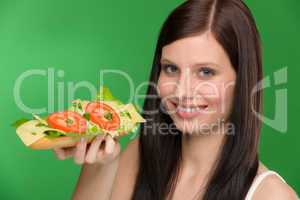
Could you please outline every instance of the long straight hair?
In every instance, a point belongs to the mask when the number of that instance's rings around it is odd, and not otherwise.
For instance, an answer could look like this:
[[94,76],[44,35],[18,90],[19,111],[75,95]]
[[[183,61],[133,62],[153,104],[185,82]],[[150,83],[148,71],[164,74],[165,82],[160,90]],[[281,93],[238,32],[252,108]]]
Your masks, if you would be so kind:
[[[261,123],[254,113],[262,113],[262,91],[253,92],[251,91],[262,78],[262,68],[260,39],[254,19],[248,7],[240,0],[188,0],[176,8],[167,18],[160,31],[155,52],[153,64],[150,76],[150,83],[157,83],[161,69],[160,62],[163,47],[177,40],[192,36],[199,35],[209,30],[226,52],[237,75],[233,100],[233,107],[228,120],[234,125],[234,133],[226,136],[215,167],[211,174],[203,196],[203,200],[239,200],[244,199],[257,172],[259,163],[258,152],[259,135],[261,127]],[[134,200],[164,200],[174,191],[178,177],[182,155],[181,143],[182,135],[179,130],[177,134],[158,134],[157,124],[164,123],[172,123],[170,116],[161,110],[161,98],[152,98],[158,95],[157,89],[150,84],[147,91],[143,109],[143,115],[148,121],[141,126],[139,140],[139,168],[132,198]],[[154,114],[149,113],[158,108],[158,112]]]

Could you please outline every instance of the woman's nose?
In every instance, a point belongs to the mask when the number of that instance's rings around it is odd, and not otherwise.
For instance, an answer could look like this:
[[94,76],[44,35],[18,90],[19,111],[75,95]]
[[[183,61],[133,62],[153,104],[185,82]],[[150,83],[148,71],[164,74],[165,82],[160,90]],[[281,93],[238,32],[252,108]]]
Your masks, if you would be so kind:
[[195,82],[193,82],[192,74],[191,74],[189,69],[187,69],[181,74],[176,87],[176,97],[180,99],[190,99],[194,97],[194,90],[193,90]]

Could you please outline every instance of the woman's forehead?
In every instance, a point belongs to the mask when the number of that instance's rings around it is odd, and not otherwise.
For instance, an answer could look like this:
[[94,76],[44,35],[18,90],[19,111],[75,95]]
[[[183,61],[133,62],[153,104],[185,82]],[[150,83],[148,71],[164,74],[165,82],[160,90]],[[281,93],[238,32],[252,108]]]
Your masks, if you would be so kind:
[[174,42],[163,47],[162,52],[161,61],[169,61],[174,64],[181,65],[194,65],[198,63],[214,63],[221,66],[229,62],[229,59],[226,53],[222,47],[217,41],[211,33],[207,32],[199,35],[188,37],[174,41]]

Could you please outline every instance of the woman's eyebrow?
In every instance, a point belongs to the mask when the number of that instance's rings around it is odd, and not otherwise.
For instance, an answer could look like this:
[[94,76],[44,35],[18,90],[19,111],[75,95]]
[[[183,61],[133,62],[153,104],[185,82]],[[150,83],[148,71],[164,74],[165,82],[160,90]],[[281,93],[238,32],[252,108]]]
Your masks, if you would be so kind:
[[172,63],[176,64],[175,63],[166,58],[162,58],[160,61],[162,64],[163,62],[172,64]]
[[[202,66],[214,66],[219,67],[221,66],[216,63],[212,62],[198,62],[192,65],[193,67]],[[175,62],[173,62],[170,60],[166,58],[162,58],[160,62],[163,63],[175,64]]]
[[221,66],[216,63],[212,62],[198,62],[200,63],[196,63],[192,66],[194,67],[201,66],[214,66],[219,68]]

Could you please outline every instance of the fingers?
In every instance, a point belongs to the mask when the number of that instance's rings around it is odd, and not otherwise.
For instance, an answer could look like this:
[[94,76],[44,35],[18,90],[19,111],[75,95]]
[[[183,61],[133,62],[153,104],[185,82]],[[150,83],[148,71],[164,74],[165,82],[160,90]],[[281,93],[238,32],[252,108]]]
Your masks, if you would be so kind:
[[63,160],[73,156],[75,148],[73,147],[69,147],[71,148],[54,148],[53,150],[55,154],[58,159]]
[[85,156],[86,152],[87,142],[85,138],[83,136],[78,143],[77,142],[76,149],[74,155],[74,162],[77,164],[83,164],[85,160]]
[[100,151],[98,151],[97,158],[98,162],[102,163],[106,163],[113,160],[115,157],[115,156],[119,154],[120,150],[120,146],[118,142],[119,141],[114,140],[110,135],[106,135],[105,140],[105,145],[104,149],[100,149]]
[[65,153],[63,149],[59,148],[54,148],[53,151],[54,151],[57,158],[61,160],[65,159]]
[[[108,134],[106,135],[102,134],[104,135],[98,135],[95,139],[94,138],[92,142],[88,147],[87,141],[85,138],[81,138],[81,140],[77,143],[75,147],[63,148],[57,148],[53,149],[58,159],[62,160],[71,157],[73,157],[75,163],[80,165],[84,163],[92,164],[95,163],[101,163],[103,164],[111,161],[115,159],[116,157],[120,152],[120,145],[117,138],[112,138],[112,136]],[[101,147],[102,143],[104,143],[104,148]]]
[[112,154],[114,150],[115,142],[111,136],[109,135],[108,134],[105,138],[106,145],[105,146],[105,152],[108,154]]
[[86,156],[85,161],[90,164],[94,163],[96,161],[98,152],[100,148],[101,144],[104,140],[105,139],[105,135],[98,135],[93,141],[89,148],[89,149]]

